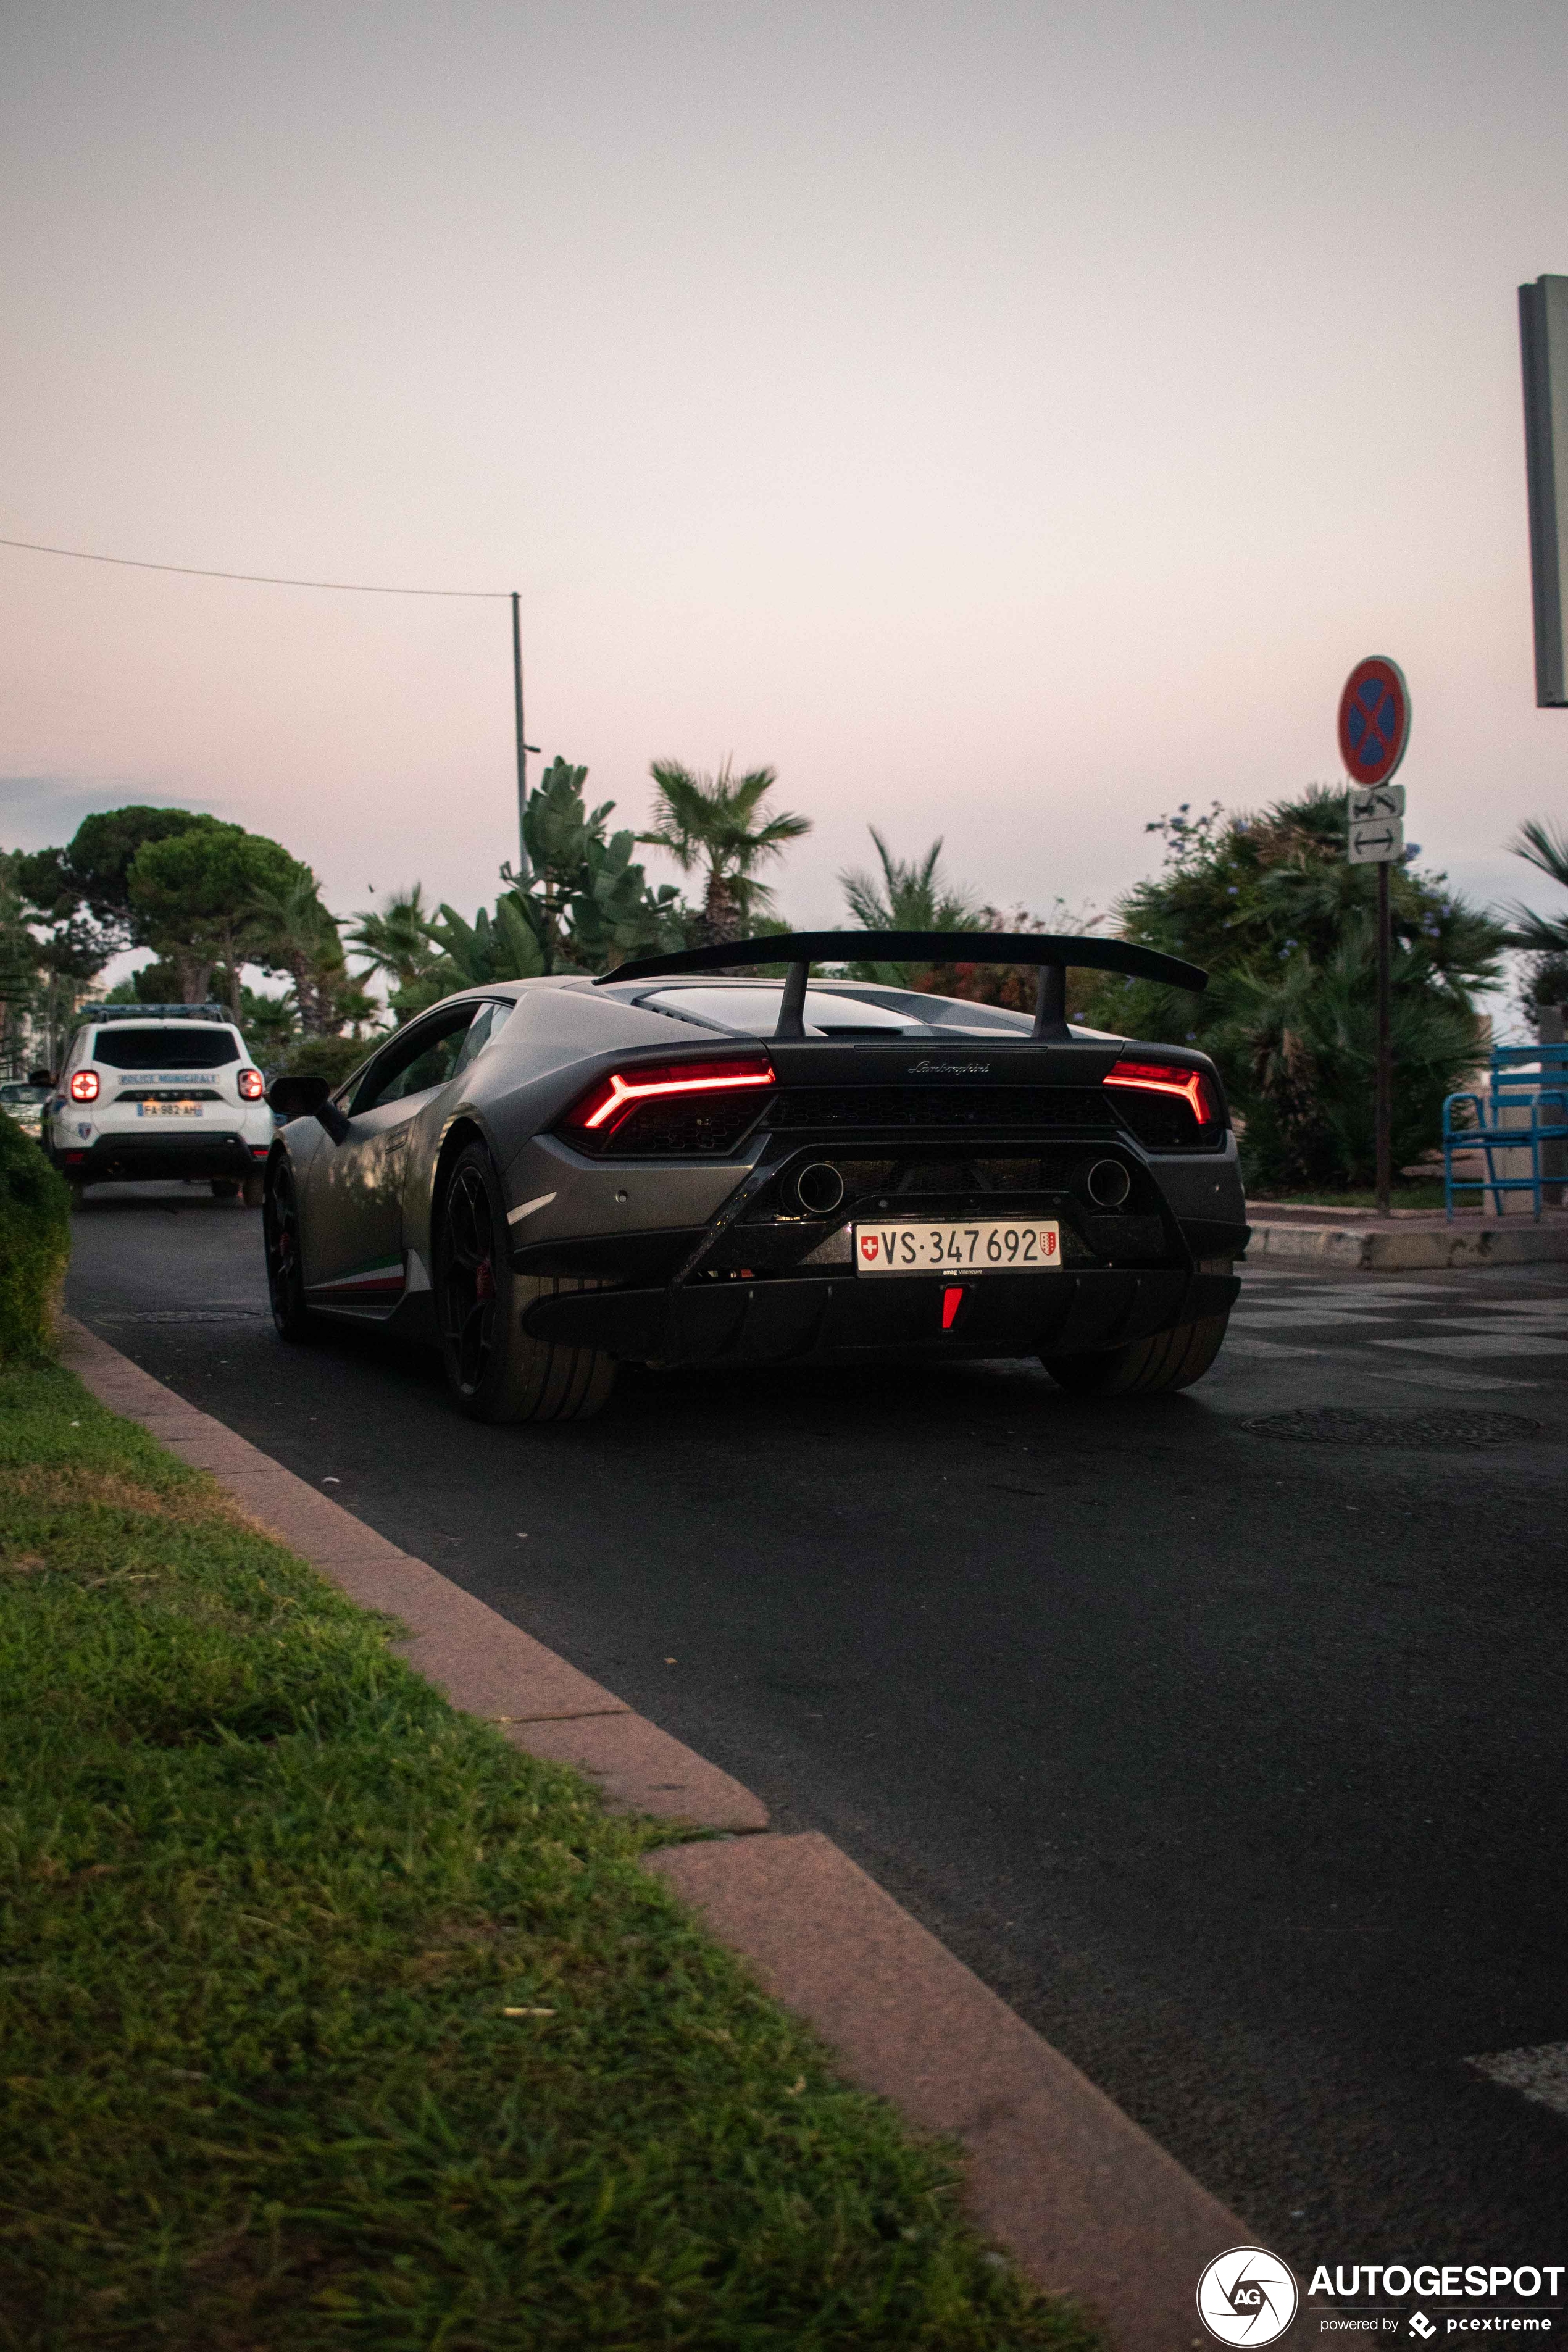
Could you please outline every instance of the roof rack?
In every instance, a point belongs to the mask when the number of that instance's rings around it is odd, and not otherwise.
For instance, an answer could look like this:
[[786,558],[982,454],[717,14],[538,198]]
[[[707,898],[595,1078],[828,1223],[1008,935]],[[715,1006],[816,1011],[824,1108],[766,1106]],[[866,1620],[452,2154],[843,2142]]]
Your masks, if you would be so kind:
[[209,1002],[205,1003],[141,1003],[132,1004],[122,1003],[91,1003],[79,1005],[74,1017],[78,1023],[91,1021],[101,1024],[120,1020],[163,1019],[175,1018],[230,1024],[232,1016],[227,1009]]
[[987,932],[861,931],[777,935],[630,960],[597,978],[595,983],[727,971],[746,965],[784,962],[788,967],[774,1039],[804,1038],[804,1001],[811,964],[858,960],[899,962],[1025,964],[1039,967],[1034,1038],[1058,1042],[1070,1036],[1066,1016],[1066,971],[1070,967],[1105,970],[1200,993],[1207,985],[1207,971],[1177,958],[1123,940],[1080,936]]

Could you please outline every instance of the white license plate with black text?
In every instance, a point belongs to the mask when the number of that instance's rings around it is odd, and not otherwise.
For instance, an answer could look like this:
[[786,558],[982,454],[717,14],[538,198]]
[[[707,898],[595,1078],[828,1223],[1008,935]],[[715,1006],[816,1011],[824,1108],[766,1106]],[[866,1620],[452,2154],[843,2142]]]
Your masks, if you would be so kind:
[[859,1223],[854,1228],[854,1255],[857,1270],[861,1275],[931,1273],[974,1274],[1060,1270],[1060,1228],[1056,1221],[973,1220],[957,1222]]
[[203,1107],[198,1103],[190,1101],[169,1100],[165,1101],[142,1101],[136,1107],[138,1118],[202,1118]]

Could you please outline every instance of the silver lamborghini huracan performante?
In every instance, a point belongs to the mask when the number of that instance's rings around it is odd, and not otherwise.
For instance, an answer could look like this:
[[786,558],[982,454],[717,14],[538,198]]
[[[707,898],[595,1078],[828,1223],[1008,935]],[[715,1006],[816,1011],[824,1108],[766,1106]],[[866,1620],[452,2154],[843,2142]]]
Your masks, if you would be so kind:
[[818,933],[721,944],[626,963],[601,979],[572,974],[494,984],[453,996],[398,1031],[338,1090],[302,1076],[277,1080],[270,1099],[284,1120],[267,1167],[264,1226],[270,1298],[279,1333],[293,1340],[329,1319],[374,1324],[437,1345],[460,1409],[490,1422],[581,1418],[605,1403],[620,1361],[659,1367],[902,1357],[1037,1358],[1065,1390],[1093,1398],[1180,1389],[1198,1379],[1219,1351],[1247,1236],[1235,1140],[1218,1074],[1202,1053],[1075,1029],[1064,1018],[1066,968],[1093,966],[1197,991],[1206,975],[1177,960],[1113,940],[965,933],[963,961],[1038,966],[1035,1016],[902,988],[813,976],[813,967],[868,957],[902,963],[953,958],[952,935]]

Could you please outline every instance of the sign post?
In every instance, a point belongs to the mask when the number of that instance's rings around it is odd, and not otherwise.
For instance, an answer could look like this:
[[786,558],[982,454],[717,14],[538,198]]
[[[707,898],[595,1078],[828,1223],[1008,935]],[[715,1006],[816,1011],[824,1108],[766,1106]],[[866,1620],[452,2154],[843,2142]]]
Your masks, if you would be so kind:
[[1376,1208],[1382,1217],[1391,1213],[1393,1051],[1392,1047],[1390,865],[1403,859],[1405,790],[1390,782],[1405,754],[1410,731],[1411,708],[1408,688],[1399,666],[1384,656],[1370,656],[1355,665],[1342,692],[1338,721],[1339,749],[1352,782],[1347,807],[1349,862],[1377,865],[1377,946],[1375,1101]]

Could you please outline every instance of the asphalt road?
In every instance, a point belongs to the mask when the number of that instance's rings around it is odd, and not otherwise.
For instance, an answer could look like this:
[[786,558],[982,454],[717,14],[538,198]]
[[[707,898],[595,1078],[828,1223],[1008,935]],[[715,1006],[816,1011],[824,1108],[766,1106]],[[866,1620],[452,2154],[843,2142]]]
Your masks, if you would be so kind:
[[[521,1625],[763,1795],[780,1827],[825,1830],[1291,2262],[1568,2260],[1568,2117],[1483,2078],[1467,2057],[1568,2040],[1564,1702],[1568,1648],[1568,1266],[1398,1278],[1250,1275],[1217,1369],[1184,1397],[1084,1407],[1022,1367],[626,1376],[605,1417],[581,1428],[496,1431],[464,1423],[447,1405],[436,1360],[353,1332],[285,1349],[266,1317],[258,1216],[174,1187],[95,1192],[77,1222],[69,1306],[127,1355]],[[1401,1415],[1398,1445],[1299,1441],[1248,1429],[1249,1417],[1325,1408]],[[1430,1444],[1433,1414],[1516,1414],[1526,1426],[1505,1444]]]

